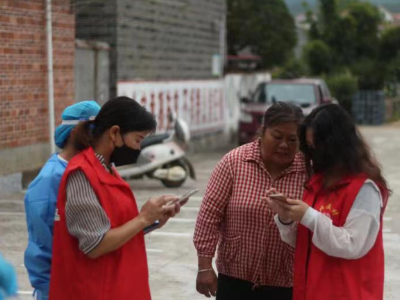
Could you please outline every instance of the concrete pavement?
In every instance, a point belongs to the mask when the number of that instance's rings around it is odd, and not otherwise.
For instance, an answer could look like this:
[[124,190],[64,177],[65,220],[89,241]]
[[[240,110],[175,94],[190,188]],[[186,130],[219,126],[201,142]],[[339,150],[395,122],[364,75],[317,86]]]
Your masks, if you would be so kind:
[[[154,300],[190,300],[205,299],[195,291],[195,281],[197,269],[197,259],[192,240],[195,221],[208,179],[215,165],[226,151],[197,154],[190,157],[194,164],[198,177],[197,181],[188,180],[180,189],[165,189],[160,182],[147,179],[131,181],[132,187],[140,206],[150,197],[166,193],[181,195],[193,188],[200,188],[200,192],[194,196],[182,210],[179,216],[171,220],[165,227],[146,236],[146,241],[149,264],[151,289]],[[386,267],[385,300],[399,299],[400,289],[400,200],[400,130],[400,126],[385,126],[383,127],[365,127],[361,130],[376,153],[383,166],[384,172],[394,193],[391,198],[385,215],[384,226],[384,237],[386,256]],[[21,293],[18,299],[32,299],[29,295],[31,291],[26,271],[23,265],[23,252],[26,246],[27,237],[25,219],[23,211],[22,192],[0,200],[0,250],[6,258],[14,264],[18,272]]]

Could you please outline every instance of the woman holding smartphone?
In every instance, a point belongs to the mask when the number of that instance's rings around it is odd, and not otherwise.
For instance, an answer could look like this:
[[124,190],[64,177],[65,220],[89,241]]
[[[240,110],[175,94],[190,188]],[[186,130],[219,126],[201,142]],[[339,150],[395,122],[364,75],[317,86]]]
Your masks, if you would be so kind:
[[[207,297],[216,296],[217,300],[246,300],[271,299],[292,300],[293,260],[293,248],[282,241],[275,225],[273,213],[262,199],[268,190],[274,187],[297,198],[302,196],[306,173],[303,156],[298,152],[298,128],[303,119],[303,114],[301,108],[290,103],[278,102],[269,107],[264,116],[260,137],[253,142],[237,148],[225,155],[215,168],[209,181],[196,223],[194,242],[198,256],[198,273],[196,283],[197,291]],[[217,261],[218,278],[212,265],[212,261],[218,246]]]
[[384,256],[382,232],[382,220],[388,197],[388,187],[380,168],[361,136],[351,118],[340,106],[332,104],[315,108],[300,127],[300,149],[304,153],[310,177],[307,183],[302,202],[276,189],[269,190],[270,196],[265,199],[272,210],[276,212],[275,221],[278,227],[283,241],[295,247],[294,286],[294,300],[382,300],[384,283]]
[[156,123],[154,116],[132,99],[125,97],[119,97],[107,102],[101,109],[95,120],[84,122],[77,127],[75,137],[76,147],[82,151],[69,162],[61,182],[54,228],[53,259],[50,286],[50,300],[75,299],[79,300],[94,299],[136,299],[147,300],[151,299],[148,281],[148,270],[144,239],[144,229],[159,219],[161,227],[172,216],[178,212],[180,207],[176,196],[162,196],[150,199],[139,212],[130,186],[119,176],[114,166],[118,166],[135,163],[140,151],[140,144],[144,137],[156,129]]

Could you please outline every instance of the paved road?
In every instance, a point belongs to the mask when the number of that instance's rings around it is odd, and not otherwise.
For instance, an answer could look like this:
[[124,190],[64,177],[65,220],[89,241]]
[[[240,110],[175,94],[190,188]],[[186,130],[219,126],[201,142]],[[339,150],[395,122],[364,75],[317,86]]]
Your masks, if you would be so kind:
[[[154,300],[190,300],[205,299],[195,291],[195,279],[197,268],[197,262],[192,240],[195,220],[208,179],[215,165],[226,151],[219,151],[210,153],[198,154],[191,157],[195,165],[198,178],[196,182],[191,180],[187,181],[181,189],[166,189],[159,182],[148,180],[138,180],[130,182],[140,206],[149,197],[165,193],[172,193],[180,195],[193,188],[200,187],[200,192],[188,202],[178,217],[174,219],[162,229],[154,232],[146,237],[146,241],[149,264],[151,289]],[[384,237],[386,253],[386,275],[385,300],[399,299],[400,289],[400,195],[400,127],[387,126],[362,128],[363,133],[375,151],[384,168],[385,174],[394,192],[385,216],[384,231]],[[31,291],[23,263],[23,252],[26,246],[26,228],[22,202],[23,194],[16,194],[0,201],[0,250],[17,268],[19,277],[20,291],[19,299],[31,299],[28,295]]]

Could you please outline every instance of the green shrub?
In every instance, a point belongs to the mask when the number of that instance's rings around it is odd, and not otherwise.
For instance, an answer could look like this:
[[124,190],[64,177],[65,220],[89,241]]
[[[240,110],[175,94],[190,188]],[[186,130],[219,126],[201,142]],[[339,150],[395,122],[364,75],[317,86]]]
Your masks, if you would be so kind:
[[332,96],[336,98],[340,104],[342,106],[349,112],[351,113],[351,107],[352,99],[358,88],[357,78],[352,75],[348,70],[346,72],[335,74],[325,78],[326,81],[332,95]]
[[304,60],[306,61],[311,74],[312,75],[329,74],[332,68],[332,56],[331,51],[327,44],[320,40],[314,40],[307,43],[304,47],[303,52]]
[[291,58],[293,59],[288,60],[283,67],[276,70],[272,75],[273,78],[282,79],[292,79],[296,78],[303,77],[308,74],[307,73],[307,68],[303,61],[300,60],[295,58]]
[[382,34],[380,42],[380,58],[384,61],[388,62],[396,58],[396,56],[400,56],[400,27],[393,27],[384,31]]
[[386,65],[379,61],[374,60],[370,59],[365,59],[357,62],[351,67],[353,73],[358,79],[358,88],[361,90],[383,90],[385,83],[385,78],[387,75],[387,69]]
[[389,64],[388,62],[387,73],[385,79],[385,85],[384,92],[385,90],[385,95],[389,97],[395,97],[399,95],[398,87],[400,80],[400,53],[399,53],[396,58],[391,60]]

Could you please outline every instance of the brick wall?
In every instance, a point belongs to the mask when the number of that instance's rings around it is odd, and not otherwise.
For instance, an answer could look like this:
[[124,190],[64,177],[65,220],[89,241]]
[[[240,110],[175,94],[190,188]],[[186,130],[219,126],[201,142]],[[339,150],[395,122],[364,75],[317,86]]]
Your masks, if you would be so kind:
[[220,52],[219,43],[220,39],[219,24],[224,18],[226,13],[226,0],[204,0],[200,1],[178,0],[161,1],[125,0],[100,0],[84,1],[76,0],[77,9],[77,38],[89,40],[93,39],[109,43],[111,47],[111,71],[110,78],[111,94],[116,94],[116,82],[123,80],[141,79],[150,80],[193,79],[208,79],[213,77],[211,72],[212,60],[212,55]]
[[[46,51],[46,27],[45,0],[0,0],[0,167],[0,175],[24,170],[43,165],[43,159],[49,154],[35,153],[46,151],[48,140],[47,64]],[[70,0],[54,0],[52,9],[53,15],[54,85],[56,126],[60,121],[61,112],[64,108],[74,102],[74,76],[75,20]],[[32,163],[18,156],[37,157]]]
[[118,80],[126,80],[139,78],[147,80],[162,79],[206,79],[213,78],[212,71],[212,55],[220,53],[220,22],[224,20],[226,12],[225,0],[207,0],[197,1],[177,0],[163,1],[119,0],[117,9],[118,13],[117,26],[118,37],[117,42],[118,54]]

